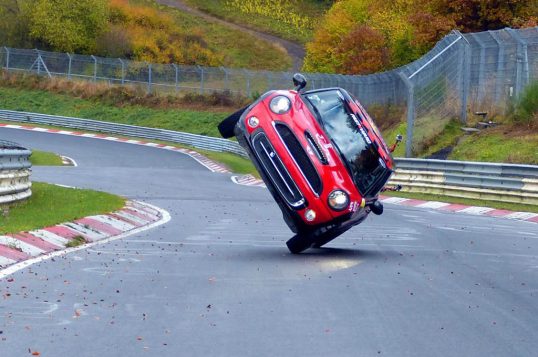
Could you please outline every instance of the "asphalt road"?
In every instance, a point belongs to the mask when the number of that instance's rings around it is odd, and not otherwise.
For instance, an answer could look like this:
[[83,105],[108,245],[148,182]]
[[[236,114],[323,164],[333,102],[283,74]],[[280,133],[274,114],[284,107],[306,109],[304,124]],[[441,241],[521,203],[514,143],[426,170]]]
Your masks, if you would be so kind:
[[79,167],[34,168],[33,179],[101,190],[148,202],[170,211],[172,220],[165,225],[124,240],[101,245],[37,264],[0,281],[0,357],[24,356],[37,351],[42,356],[462,356],[538,356],[538,225],[527,223],[387,205],[382,217],[373,217],[323,248],[295,256],[288,253],[284,242],[291,236],[269,194],[264,189],[233,185],[227,175],[212,173],[185,155],[153,148],[50,134],[0,129],[0,139],[13,140],[32,148],[57,152],[75,158]]

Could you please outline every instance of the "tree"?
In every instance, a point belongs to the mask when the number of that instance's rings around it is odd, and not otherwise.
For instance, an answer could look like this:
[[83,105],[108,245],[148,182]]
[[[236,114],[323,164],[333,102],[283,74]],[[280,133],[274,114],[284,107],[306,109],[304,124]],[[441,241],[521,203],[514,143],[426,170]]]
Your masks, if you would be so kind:
[[75,1],[67,0],[35,0],[33,6],[30,16],[29,24],[30,36],[52,50],[66,52],[90,53],[95,50],[97,37],[107,29],[108,17],[108,0],[79,0]]
[[31,0],[0,0],[0,44],[15,47],[25,47],[31,45],[31,40],[29,34],[29,16],[31,5]]
[[474,32],[500,29],[506,27],[518,27],[535,25],[538,15],[538,2],[535,0],[432,0],[434,11],[453,20],[458,28],[462,31],[467,32]]

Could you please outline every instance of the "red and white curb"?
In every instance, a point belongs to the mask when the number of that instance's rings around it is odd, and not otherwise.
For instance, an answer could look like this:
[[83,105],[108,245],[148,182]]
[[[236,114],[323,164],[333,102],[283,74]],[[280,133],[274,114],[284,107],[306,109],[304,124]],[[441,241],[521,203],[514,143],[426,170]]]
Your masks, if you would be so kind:
[[[183,153],[191,157],[212,172],[225,173],[231,173],[231,171],[221,164],[213,161],[201,154],[195,151],[179,147],[151,142],[116,137],[103,134],[86,133],[77,131],[54,129],[25,125],[5,124],[0,122],[0,127],[6,128],[41,132],[90,138],[112,141],[144,146],[153,147],[161,149]],[[71,161],[71,166],[77,166],[75,161],[66,157],[66,161]]]
[[266,188],[265,184],[262,180],[258,179],[252,175],[248,174],[246,175],[236,176],[232,176],[231,179],[235,184],[249,186],[253,186]]
[[395,197],[380,196],[380,202],[404,206],[430,209],[448,212],[459,213],[473,215],[486,216],[538,223],[538,213],[520,212],[476,206],[471,206],[460,204],[448,203],[433,201],[425,201],[421,200]]
[[[380,202],[404,206],[430,209],[448,212],[495,217],[538,223],[538,213],[520,212],[476,206],[471,206],[459,204],[454,204],[435,201],[427,201],[395,197],[391,197],[380,195]],[[263,181],[251,175],[243,175],[241,176],[232,176],[231,178],[233,182],[237,184],[249,186],[266,187]]]
[[[0,279],[37,262],[42,261],[78,250],[87,248],[96,244],[100,244],[123,238],[155,227],[170,221],[170,215],[167,211],[152,205],[136,201],[127,201],[125,207],[120,210],[107,214],[84,217],[75,221],[31,231],[5,235],[0,235]],[[81,236],[88,243],[72,248],[65,248],[69,242]]]

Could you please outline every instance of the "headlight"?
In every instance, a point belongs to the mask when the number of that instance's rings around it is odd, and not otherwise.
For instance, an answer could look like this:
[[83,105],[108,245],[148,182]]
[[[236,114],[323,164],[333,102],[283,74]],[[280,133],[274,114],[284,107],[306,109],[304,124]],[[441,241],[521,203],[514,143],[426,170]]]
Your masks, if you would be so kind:
[[291,102],[289,98],[285,96],[275,96],[270,102],[270,109],[276,114],[283,114],[289,111],[291,107]]
[[339,211],[343,210],[348,207],[349,203],[349,197],[347,193],[341,190],[336,190],[332,192],[331,192],[328,197],[328,203],[330,207],[334,210]]
[[316,213],[315,211],[311,209],[307,209],[305,212],[305,219],[310,222],[314,220],[316,217]]
[[253,116],[248,119],[248,125],[252,128],[256,128],[259,124],[259,119],[256,117]]

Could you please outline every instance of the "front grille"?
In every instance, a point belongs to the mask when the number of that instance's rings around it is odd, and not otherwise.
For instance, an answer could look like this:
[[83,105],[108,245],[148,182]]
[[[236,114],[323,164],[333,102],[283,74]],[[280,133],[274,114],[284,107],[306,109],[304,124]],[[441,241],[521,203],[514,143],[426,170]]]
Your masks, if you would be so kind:
[[292,207],[297,209],[304,208],[305,200],[283,163],[264,133],[257,133],[252,140],[253,150],[274,185],[281,195],[287,202]]
[[313,164],[302,146],[296,137],[286,125],[282,124],[276,124],[275,127],[287,148],[290,154],[294,159],[298,167],[309,184],[314,193],[319,196],[322,191],[322,181]]

